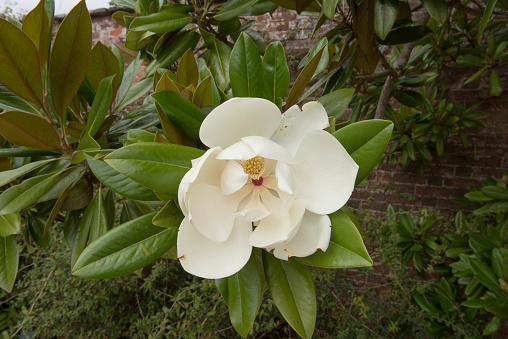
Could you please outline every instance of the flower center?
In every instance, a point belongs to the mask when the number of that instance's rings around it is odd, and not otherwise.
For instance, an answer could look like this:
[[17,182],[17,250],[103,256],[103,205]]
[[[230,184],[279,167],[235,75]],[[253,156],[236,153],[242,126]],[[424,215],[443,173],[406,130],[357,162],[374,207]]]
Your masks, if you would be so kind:
[[[257,156],[250,159],[246,160],[243,164],[244,173],[248,174],[250,178],[257,180],[260,178],[263,173],[265,169],[265,164],[262,159],[261,157]],[[258,186],[261,185],[260,183]]]
[[263,177],[259,177],[259,179],[252,179],[252,183],[256,186],[261,186],[263,182]]

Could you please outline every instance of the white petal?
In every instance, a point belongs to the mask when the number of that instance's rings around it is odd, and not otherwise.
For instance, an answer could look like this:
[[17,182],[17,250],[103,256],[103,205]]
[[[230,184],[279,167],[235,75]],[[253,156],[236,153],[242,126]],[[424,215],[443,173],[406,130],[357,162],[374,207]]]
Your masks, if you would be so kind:
[[270,211],[267,210],[263,204],[260,199],[260,187],[254,187],[251,195],[247,197],[248,201],[246,205],[238,208],[238,212],[235,214],[236,218],[252,222],[260,220],[264,218],[270,214]]
[[267,100],[259,98],[233,98],[222,104],[210,112],[204,120],[200,128],[199,134],[202,142],[209,147],[213,147],[218,146],[224,149],[238,141],[243,137],[254,135],[270,138],[279,125],[282,119],[281,114],[277,106],[273,103]]
[[277,179],[277,184],[280,189],[281,190],[289,194],[293,194],[292,185],[292,175],[290,167],[286,164],[282,162],[278,162],[275,171],[275,175]]
[[301,200],[295,200],[288,212],[284,217],[282,214],[271,214],[265,218],[260,220],[259,224],[252,233],[249,239],[252,246],[263,248],[272,246],[273,247],[279,244],[285,243],[291,240],[297,232],[305,210],[305,202]]
[[324,131],[315,131],[308,134],[301,144],[295,156],[298,165],[292,166],[298,185],[297,198],[306,200],[306,209],[317,214],[330,214],[342,207],[348,200],[354,188],[355,179],[358,171],[358,166],[339,142],[330,134]]
[[218,154],[216,158],[226,160],[240,160],[244,161],[256,156],[255,152],[248,144],[243,141],[240,141],[230,146]]
[[177,245],[177,251],[180,262],[185,271],[197,276],[210,279],[217,279],[229,276],[241,270],[250,258],[252,249],[248,239],[252,231],[251,223],[239,220],[236,220],[230,237],[225,242],[215,242],[210,240],[202,235],[186,217],[182,222],[178,232]]
[[192,168],[185,174],[180,183],[178,191],[178,198],[180,207],[184,215],[188,216],[188,193],[192,187],[198,184],[203,183],[214,185],[219,185],[222,172],[226,163],[215,159],[217,155],[222,151],[217,147],[207,150],[201,157],[191,160]]
[[281,161],[291,164],[295,163],[293,157],[285,148],[269,139],[261,136],[248,136],[241,139],[250,146],[254,151],[256,155],[265,158]]
[[229,195],[237,191],[241,188],[246,184],[249,177],[244,171],[243,167],[237,162],[233,160],[229,160],[227,164],[222,173],[221,180],[221,184],[222,194]]
[[193,169],[191,168],[184,176],[181,181],[178,190],[178,202],[183,214],[187,217],[188,213],[187,198],[186,200],[188,190],[190,186],[190,178],[193,173],[192,174]]
[[290,256],[305,257],[315,253],[318,248],[326,252],[330,241],[331,229],[331,223],[328,215],[321,215],[306,211],[304,215],[297,233],[292,240],[284,244],[275,247],[274,252],[275,257],[280,259],[287,260]]
[[190,190],[188,202],[188,207],[192,223],[202,235],[213,241],[225,241],[229,237],[232,230],[235,218],[234,215],[240,201],[236,194],[228,195],[224,195],[219,187],[205,184],[198,184]]
[[283,115],[281,124],[277,129],[271,139],[277,143],[283,146],[294,156],[303,138],[310,132],[327,128],[329,125],[328,117],[325,108],[318,102],[309,102],[304,105],[301,111],[297,104],[288,109]]

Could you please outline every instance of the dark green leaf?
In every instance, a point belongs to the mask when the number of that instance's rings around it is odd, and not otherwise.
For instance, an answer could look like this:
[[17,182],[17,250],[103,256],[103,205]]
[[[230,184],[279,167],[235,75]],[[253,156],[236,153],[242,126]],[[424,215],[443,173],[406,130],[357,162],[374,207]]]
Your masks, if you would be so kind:
[[203,120],[204,120],[205,116],[199,108],[191,102],[183,98],[178,94],[167,91],[163,91],[151,94],[155,101],[159,104],[166,114],[170,121],[184,133],[189,136],[195,139],[199,139],[199,129]]
[[263,97],[263,65],[257,49],[255,45],[249,36],[242,32],[237,40],[231,53],[229,72],[229,76],[234,97]]
[[0,237],[7,237],[11,235],[21,233],[21,217],[19,212],[13,212],[9,214],[0,215]]
[[393,128],[393,122],[382,120],[368,120],[349,125],[340,129],[333,134],[345,148],[358,165],[359,169],[355,183],[357,185],[363,181],[378,163],[385,150],[391,135]]
[[99,279],[110,278],[130,273],[149,264],[171,248],[176,244],[177,228],[163,228],[152,225],[151,221],[155,214],[154,212],[123,224],[111,230],[90,245],[84,250],[74,266],[72,274],[90,279]]
[[229,0],[220,10],[213,18],[218,21],[224,21],[229,20],[239,15],[257,2],[257,0]]
[[269,291],[275,304],[285,319],[297,332],[302,338],[311,338],[314,331],[317,310],[315,292],[312,277],[307,267],[291,259],[288,261],[283,261],[276,258],[270,253],[263,251],[263,259],[264,271],[268,286]]
[[176,196],[180,182],[183,176],[191,167],[191,160],[199,157],[205,152],[194,148],[172,144],[158,143],[137,143],[122,148],[108,155],[105,159],[106,162],[119,172],[142,185],[156,191]]
[[398,0],[376,0],[374,8],[375,31],[380,39],[385,39],[388,34],[391,30],[396,19],[398,14],[399,6]]
[[432,30],[426,26],[409,26],[407,27],[401,27],[392,31],[387,35],[385,39],[380,41],[381,44],[386,45],[396,45],[410,43],[419,40],[428,34],[432,32]]
[[3,192],[0,196],[0,215],[9,214],[13,212],[19,211],[29,206],[35,202],[47,191],[51,188],[59,173],[51,173],[38,176],[25,180],[20,184],[12,187]]
[[285,107],[287,109],[297,103],[298,99],[303,92],[310,81],[313,77],[314,73],[318,66],[322,55],[326,46],[323,46],[314,56],[304,68],[300,73],[297,78],[291,89],[287,99]]
[[278,98],[282,98],[284,101],[289,85],[290,79],[290,75],[283,46],[280,42],[273,42],[267,47],[266,52],[263,58],[263,77],[265,98],[275,103],[276,103]]
[[216,280],[216,284],[228,306],[230,318],[231,322],[238,333],[243,337],[247,337],[249,331],[253,324],[261,303],[262,293],[263,293],[262,286],[257,267],[254,253],[245,266],[237,273],[229,277]]
[[152,190],[149,189],[130,179],[117,171],[104,161],[99,159],[95,160],[89,155],[85,155],[89,165],[95,176],[105,185],[117,193],[128,198],[145,201],[155,201],[159,200]]
[[338,119],[343,115],[347,108],[350,102],[355,91],[354,89],[338,89],[319,98],[318,100],[324,107],[327,112],[328,116],[332,116]]
[[211,49],[210,47],[210,69],[220,91],[224,91],[229,84],[230,80],[229,75],[229,68],[231,52],[231,49],[228,45],[221,41],[213,38],[213,44]]
[[448,5],[446,4],[446,0],[421,0],[422,4],[429,14],[440,23],[443,24],[446,22],[448,15]]
[[54,108],[58,115],[62,116],[64,112],[76,94],[86,74],[91,53],[92,38],[91,19],[85,4],[85,0],[82,0],[69,12],[61,24],[54,39],[49,65],[49,77],[51,96]]
[[0,36],[0,81],[4,86],[24,100],[34,103],[40,107],[43,107],[43,97],[42,82],[40,70],[39,54],[36,47],[28,36],[15,26],[4,19],[0,19],[0,32],[3,32]]
[[161,12],[152,14],[145,16],[141,16],[137,17],[131,22],[129,26],[129,30],[134,31],[148,31],[156,33],[162,33],[171,32],[176,30],[186,25],[191,21],[191,17],[186,15],[169,11],[163,11]]
[[330,215],[332,231],[331,232],[330,243],[327,250],[324,252],[320,250],[310,256],[302,258],[297,258],[297,260],[307,265],[328,268],[344,268],[370,266],[372,265],[372,261],[366,249],[361,236],[354,224],[343,211],[339,210]]
[[9,293],[11,292],[14,284],[18,269],[19,255],[16,242],[14,234],[6,238],[0,236],[0,287]]

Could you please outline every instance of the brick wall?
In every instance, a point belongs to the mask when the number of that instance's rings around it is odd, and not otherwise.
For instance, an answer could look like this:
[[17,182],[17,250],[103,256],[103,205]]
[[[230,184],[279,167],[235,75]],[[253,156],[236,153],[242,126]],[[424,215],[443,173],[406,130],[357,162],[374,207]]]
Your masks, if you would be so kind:
[[[369,176],[369,186],[355,189],[350,204],[354,207],[384,211],[389,203],[396,208],[408,209],[412,208],[429,207],[452,212],[466,207],[450,202],[450,198],[461,197],[468,191],[469,185],[477,185],[489,176],[499,179],[508,168],[508,98],[505,91],[500,97],[490,98],[488,87],[488,74],[483,75],[473,86],[464,87],[462,82],[478,70],[474,68],[462,68],[458,70],[450,70],[448,76],[448,96],[458,102],[462,101],[469,105],[477,101],[484,100],[477,110],[491,112],[490,116],[483,121],[487,128],[471,128],[467,130],[470,144],[468,149],[463,148],[457,136],[452,136],[445,146],[445,155],[440,158],[435,158],[432,163],[425,166],[425,172],[423,177],[418,176],[414,167],[404,170],[397,166],[382,165]],[[310,38],[317,19],[297,15],[278,8],[272,15],[268,14],[258,17],[251,28],[260,32],[268,43],[278,40],[284,45],[289,63],[293,70],[300,59],[316,41],[316,37]],[[110,15],[116,10],[96,10],[92,12],[93,37],[94,43],[99,40],[105,44],[123,44],[126,30],[115,22]],[[331,27],[326,24],[315,33],[317,37]],[[508,66],[500,73],[508,76]],[[508,83],[505,75],[503,84],[507,89]]]

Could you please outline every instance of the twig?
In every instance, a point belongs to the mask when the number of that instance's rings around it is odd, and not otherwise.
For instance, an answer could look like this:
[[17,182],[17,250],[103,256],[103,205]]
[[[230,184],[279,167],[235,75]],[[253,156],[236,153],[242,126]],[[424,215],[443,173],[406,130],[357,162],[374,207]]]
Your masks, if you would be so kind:
[[[397,73],[395,74],[390,74],[387,79],[383,87],[378,103],[376,110],[375,119],[383,119],[386,111],[386,107],[390,98],[391,91],[393,86],[407,64],[410,56],[413,49],[417,42],[413,42],[408,44],[405,44],[400,53],[399,57],[393,66],[393,70]],[[423,24],[427,22],[430,18],[429,14],[426,12],[422,15],[420,23]]]
[[136,297],[138,308],[143,319],[144,319],[144,315],[142,310],[140,304],[138,296],[138,293],[136,293]]
[[[36,298],[32,304],[28,313],[26,317],[30,316],[35,306],[35,305],[41,296],[50,279],[57,267],[54,267],[49,273],[39,293]],[[22,324],[14,334],[10,337],[11,339],[15,337],[17,333],[18,333],[21,331],[25,324]]]

